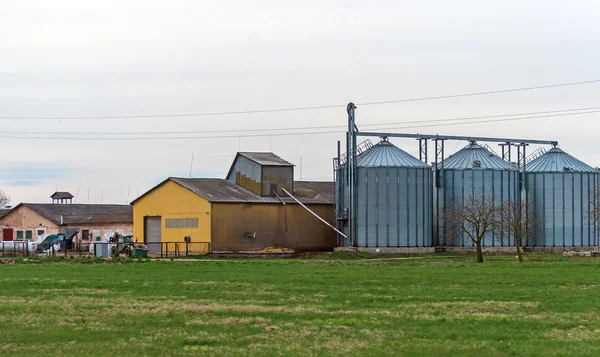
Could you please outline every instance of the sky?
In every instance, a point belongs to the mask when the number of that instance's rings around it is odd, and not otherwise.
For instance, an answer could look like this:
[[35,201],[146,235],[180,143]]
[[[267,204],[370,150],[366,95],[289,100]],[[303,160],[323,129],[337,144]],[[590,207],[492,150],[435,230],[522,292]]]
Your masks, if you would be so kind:
[[[332,160],[347,121],[345,104],[417,98],[600,79],[600,23],[600,4],[596,1],[464,1],[274,1],[205,0],[201,1],[107,0],[22,0],[0,2],[0,186],[11,195],[13,206],[21,202],[47,202],[56,189],[73,193],[77,203],[128,203],[167,177],[224,177],[237,151],[272,151],[296,165],[296,180],[332,180]],[[600,83],[489,95],[357,107],[358,129],[369,124],[498,115],[600,106]],[[403,128],[395,132],[507,137],[558,140],[563,149],[592,166],[600,166],[600,146],[596,138],[600,127],[600,112],[591,114],[516,121],[469,124]],[[92,119],[88,117],[142,116],[242,111],[336,105],[340,106],[326,109],[227,115],[148,118]],[[283,131],[255,130],[339,125],[323,134],[275,135]],[[419,154],[416,140],[391,140],[413,155]],[[466,142],[448,142],[446,150],[457,151]],[[274,134],[260,137],[243,137],[253,134]],[[41,116],[58,119],[22,119]],[[149,137],[170,139],[140,140]]]

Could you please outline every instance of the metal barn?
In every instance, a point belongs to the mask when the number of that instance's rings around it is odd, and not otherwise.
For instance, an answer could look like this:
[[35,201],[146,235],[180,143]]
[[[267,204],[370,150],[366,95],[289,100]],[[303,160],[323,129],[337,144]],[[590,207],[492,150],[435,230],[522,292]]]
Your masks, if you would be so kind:
[[595,226],[591,211],[596,204],[596,196],[595,191],[598,186],[598,170],[575,158],[559,148],[555,147],[528,163],[526,169],[526,185],[527,191],[526,198],[528,203],[533,210],[539,223],[535,230],[534,246],[548,247],[595,246],[599,244],[599,236]]
[[[339,242],[345,246],[368,247],[431,247],[432,225],[432,199],[433,177],[431,168],[427,165],[383,138],[378,144],[368,148],[356,157],[356,218],[356,241]],[[338,227],[348,233],[347,220],[348,202],[347,175],[346,166],[340,166],[337,171],[337,207]]]
[[[440,174],[442,183],[437,189],[435,197],[435,209],[436,215],[434,223],[438,230],[433,244],[443,246],[475,246],[466,234],[450,236],[448,230],[444,226],[443,217],[444,213],[455,199],[462,200],[469,195],[481,195],[494,194],[498,199],[503,201],[519,199],[519,172],[515,166],[499,157],[487,148],[472,141],[469,145],[445,159],[443,169]],[[491,233],[482,240],[482,245],[487,247],[514,245],[515,242],[503,241]]]

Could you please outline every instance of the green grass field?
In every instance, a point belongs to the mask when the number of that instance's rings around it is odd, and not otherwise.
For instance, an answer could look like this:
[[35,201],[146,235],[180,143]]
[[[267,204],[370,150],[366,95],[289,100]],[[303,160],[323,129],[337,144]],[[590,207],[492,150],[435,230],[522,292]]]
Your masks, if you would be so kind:
[[486,257],[487,263],[476,265],[472,256],[447,256],[375,259],[328,254],[310,259],[260,260],[249,259],[184,262],[156,261],[141,263],[80,264],[76,262],[0,265],[0,356],[171,356],[194,355],[225,356],[318,356],[338,355],[371,356],[394,355],[417,356],[598,356],[600,351],[600,258],[565,258],[555,255],[529,255],[522,266],[511,256]]

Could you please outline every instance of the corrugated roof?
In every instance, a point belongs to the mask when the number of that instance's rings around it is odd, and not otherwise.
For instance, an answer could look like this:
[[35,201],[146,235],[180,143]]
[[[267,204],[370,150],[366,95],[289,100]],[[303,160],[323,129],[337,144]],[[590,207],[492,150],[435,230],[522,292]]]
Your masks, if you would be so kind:
[[26,203],[21,203],[12,210],[14,211],[23,206],[27,207],[49,220],[58,225],[63,224],[108,223],[133,223],[133,211],[130,205],[87,204],[48,204]]
[[271,152],[239,152],[238,154],[247,158],[263,166],[294,166],[294,165]]
[[[240,202],[249,203],[282,203],[277,197],[261,197],[245,189],[226,179],[198,178],[169,178],[169,179],[211,202],[220,203],[236,203]],[[309,204],[334,204],[334,182],[320,182],[298,181],[294,183],[294,196],[299,199],[302,203]],[[282,199],[286,202],[294,203],[292,199],[287,197]]]
[[526,164],[526,172],[591,172],[597,173],[597,170],[558,148],[554,148]]
[[363,167],[428,167],[427,165],[411,155],[386,140],[383,140],[357,156],[356,160],[358,166]]
[[475,143],[471,143],[454,154],[444,160],[444,169],[462,170],[474,168],[474,162],[478,161],[480,165],[476,169],[507,170],[517,170],[514,166],[480,145]]

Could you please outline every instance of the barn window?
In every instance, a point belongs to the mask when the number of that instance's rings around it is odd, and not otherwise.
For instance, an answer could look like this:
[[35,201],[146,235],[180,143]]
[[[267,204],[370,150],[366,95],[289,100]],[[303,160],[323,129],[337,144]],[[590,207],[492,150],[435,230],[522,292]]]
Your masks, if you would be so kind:
[[180,218],[176,219],[166,219],[165,222],[165,228],[198,228],[198,218]]

